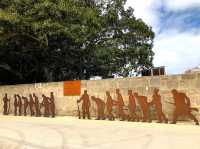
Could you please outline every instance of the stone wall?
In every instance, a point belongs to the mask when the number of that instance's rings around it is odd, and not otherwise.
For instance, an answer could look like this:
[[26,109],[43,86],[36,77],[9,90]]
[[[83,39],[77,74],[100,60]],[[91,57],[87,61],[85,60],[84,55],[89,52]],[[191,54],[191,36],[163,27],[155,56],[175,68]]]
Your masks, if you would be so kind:
[[[127,93],[128,89],[132,89],[134,91],[139,93],[139,94],[147,96],[149,101],[151,101],[152,92],[155,87],[160,89],[160,93],[162,97],[163,109],[169,118],[172,113],[173,109],[173,105],[166,102],[167,101],[173,101],[172,96],[170,91],[175,88],[180,91],[184,92],[190,97],[192,106],[195,107],[200,108],[200,74],[188,74],[186,75],[159,76],[151,77],[125,78],[88,81],[85,80],[81,81],[81,92],[83,93],[84,90],[87,89],[90,96],[95,96],[106,100],[105,92],[110,91],[114,100],[115,98],[115,89],[119,88],[124,98],[125,104],[128,104],[128,97]],[[13,114],[13,95],[17,93],[24,96],[28,96],[28,94],[35,92],[39,97],[41,102],[42,99],[40,95],[44,94],[49,97],[51,91],[54,92],[56,108],[56,115],[77,115],[77,105],[76,100],[80,98],[77,96],[63,96],[63,82],[53,82],[51,83],[44,83],[30,84],[18,85],[0,86],[0,98],[2,99],[5,93],[8,93],[9,98],[11,98],[11,111]],[[0,107],[0,111],[3,111],[3,103],[0,99]],[[95,106],[93,103],[91,108],[93,115],[95,111]]]

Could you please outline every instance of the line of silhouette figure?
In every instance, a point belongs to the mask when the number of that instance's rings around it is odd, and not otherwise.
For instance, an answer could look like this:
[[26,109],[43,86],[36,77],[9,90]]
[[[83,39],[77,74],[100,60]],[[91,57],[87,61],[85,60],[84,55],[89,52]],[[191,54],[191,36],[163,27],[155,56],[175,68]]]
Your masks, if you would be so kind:
[[[116,98],[114,101],[112,98],[109,91],[106,91],[106,96],[107,98],[106,103],[101,99],[94,96],[91,96],[91,100],[95,103],[97,110],[96,119],[99,120],[105,120],[106,118],[109,120],[115,120],[115,118],[113,112],[114,106],[117,110],[117,117],[122,121],[126,120],[131,121],[137,121],[148,122],[152,122],[150,115],[150,107],[154,107],[153,108],[156,114],[158,124],[159,123],[168,123],[168,120],[163,112],[162,107],[161,97],[159,93],[159,89],[155,88],[153,92],[153,94],[151,102],[148,102],[147,97],[145,96],[140,95],[136,92],[132,93],[134,92],[132,90],[128,90],[129,101],[128,106],[125,106],[122,95],[121,94],[119,89],[116,89]],[[179,116],[186,116],[195,122],[196,125],[200,125],[198,121],[192,113],[192,111],[197,111],[198,113],[198,109],[196,108],[191,107],[189,97],[187,97],[185,93],[177,91],[176,89],[172,89],[171,92],[173,96],[174,102],[170,102],[166,101],[167,102],[174,105],[175,107],[174,112],[173,110],[172,120],[171,124],[176,124],[177,120]],[[90,119],[90,105],[91,107],[89,96],[86,89],[83,94],[79,100],[77,100],[78,110],[78,114],[79,120],[81,117],[81,112],[79,106],[79,104],[82,100],[82,115],[83,119],[85,119],[86,114],[88,119]],[[140,117],[136,112],[137,107],[136,102],[138,103],[140,112],[142,113],[142,117],[140,119]],[[125,108],[128,108],[128,114],[125,113]]]
[[[42,97],[43,99],[41,103],[39,101],[38,95],[37,97],[35,93],[31,94],[29,94],[29,97],[21,96],[18,94],[14,94],[14,115],[17,116],[17,115],[20,116],[23,114],[24,114],[24,116],[27,116],[27,111],[29,107],[30,111],[30,115],[33,116],[39,117],[42,116],[41,112],[41,108],[44,107],[44,117],[49,117],[50,115],[53,117],[55,117],[55,101],[54,97],[53,92],[50,92],[50,97],[48,97],[43,94],[42,93]],[[3,115],[8,115],[10,112],[10,101],[11,101],[8,97],[7,93],[5,93],[5,95],[3,98],[3,104],[4,102],[3,109]],[[22,112],[23,110],[23,113]]]

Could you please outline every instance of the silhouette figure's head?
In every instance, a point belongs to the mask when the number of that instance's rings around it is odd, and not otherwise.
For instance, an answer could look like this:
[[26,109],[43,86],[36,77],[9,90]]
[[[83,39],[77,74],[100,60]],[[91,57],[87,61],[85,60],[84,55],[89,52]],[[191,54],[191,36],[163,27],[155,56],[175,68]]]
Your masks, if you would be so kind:
[[174,95],[175,95],[179,92],[175,89],[174,89],[170,92]]
[[110,95],[110,92],[108,91],[106,91],[106,95]]
[[120,92],[120,90],[118,89],[116,89],[116,93],[119,94]]
[[93,100],[96,99],[95,96],[91,96],[92,101]]
[[156,95],[159,91],[159,89],[157,88],[156,89],[155,87],[154,92]]
[[132,94],[132,90],[128,90],[128,94],[131,95]]
[[135,91],[134,96],[137,97],[138,95],[137,91],[136,93]]
[[84,90],[84,94],[87,94],[87,90]]
[[6,98],[7,97],[7,93],[5,93]]

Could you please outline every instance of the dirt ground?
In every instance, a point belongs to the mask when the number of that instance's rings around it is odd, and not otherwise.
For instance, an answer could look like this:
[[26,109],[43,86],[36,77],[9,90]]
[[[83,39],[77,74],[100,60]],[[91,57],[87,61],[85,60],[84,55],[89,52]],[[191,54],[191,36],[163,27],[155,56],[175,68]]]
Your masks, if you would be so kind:
[[180,122],[176,125],[168,124],[148,123],[136,122],[108,121],[86,120],[80,120],[75,117],[64,117],[48,118],[40,117],[6,116],[0,115],[0,149],[124,149],[192,149],[200,149],[200,126],[195,126],[193,122]]

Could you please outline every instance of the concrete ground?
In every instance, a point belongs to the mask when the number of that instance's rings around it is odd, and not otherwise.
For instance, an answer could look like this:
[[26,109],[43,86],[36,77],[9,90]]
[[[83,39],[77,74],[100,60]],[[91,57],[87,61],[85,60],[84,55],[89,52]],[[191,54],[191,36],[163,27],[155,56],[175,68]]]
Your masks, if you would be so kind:
[[80,120],[75,117],[38,118],[34,117],[30,117],[0,116],[0,149],[200,149],[200,126],[196,126],[192,123],[178,123],[177,125],[167,124],[148,123],[136,122],[108,121],[86,120]]

